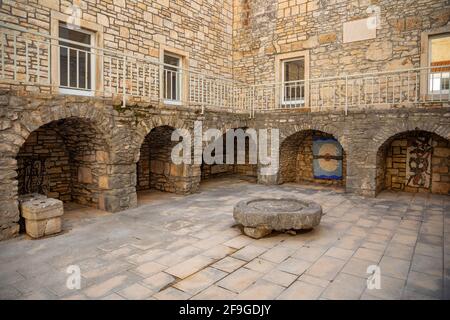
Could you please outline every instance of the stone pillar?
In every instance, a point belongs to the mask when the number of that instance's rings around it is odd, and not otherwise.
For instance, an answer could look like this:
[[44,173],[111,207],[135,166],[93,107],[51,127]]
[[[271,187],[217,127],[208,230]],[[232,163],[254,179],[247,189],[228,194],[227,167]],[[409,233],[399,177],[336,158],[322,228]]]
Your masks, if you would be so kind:
[[136,166],[133,162],[132,164],[109,164],[107,168],[107,175],[99,177],[99,187],[101,191],[99,198],[99,208],[109,212],[116,212],[132,208],[137,206],[136,183]]
[[377,172],[376,167],[376,151],[370,151],[362,145],[354,145],[348,144],[349,149],[347,153],[347,168],[346,191],[360,195],[372,197],[376,197],[376,176]]
[[0,159],[0,240],[7,239],[16,236],[19,232],[19,225],[18,223],[20,215],[18,206],[17,193],[18,182],[16,178],[17,174],[16,170],[17,160],[10,158]]

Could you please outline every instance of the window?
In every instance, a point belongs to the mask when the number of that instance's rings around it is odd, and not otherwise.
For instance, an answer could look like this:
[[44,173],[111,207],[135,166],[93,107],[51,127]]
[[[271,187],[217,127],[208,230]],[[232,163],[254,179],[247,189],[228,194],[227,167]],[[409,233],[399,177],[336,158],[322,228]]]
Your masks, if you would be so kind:
[[429,64],[430,68],[429,81],[429,92],[434,94],[449,93],[450,79],[450,34],[441,34],[429,38]]
[[305,60],[296,58],[297,59],[286,60],[282,61],[282,81],[283,95],[282,93],[283,104],[304,104],[305,94]]
[[70,41],[71,42],[59,41],[59,75],[61,92],[65,93],[85,95],[92,95],[94,87],[94,67],[95,61],[90,46],[93,46],[94,37],[93,33],[82,29],[72,29],[64,24],[59,24],[59,38]]
[[182,74],[181,70],[182,66],[182,57],[178,56],[172,54],[164,53],[164,69],[163,84],[164,98],[165,102],[172,103],[177,103],[181,102],[182,88]]

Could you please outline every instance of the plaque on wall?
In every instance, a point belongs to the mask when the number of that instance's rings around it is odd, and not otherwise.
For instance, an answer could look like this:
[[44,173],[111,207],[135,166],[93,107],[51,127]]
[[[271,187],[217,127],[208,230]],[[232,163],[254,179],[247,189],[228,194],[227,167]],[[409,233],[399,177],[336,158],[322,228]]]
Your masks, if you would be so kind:
[[343,42],[346,43],[367,40],[376,38],[376,27],[373,27],[372,18],[363,19],[346,22],[343,25]]

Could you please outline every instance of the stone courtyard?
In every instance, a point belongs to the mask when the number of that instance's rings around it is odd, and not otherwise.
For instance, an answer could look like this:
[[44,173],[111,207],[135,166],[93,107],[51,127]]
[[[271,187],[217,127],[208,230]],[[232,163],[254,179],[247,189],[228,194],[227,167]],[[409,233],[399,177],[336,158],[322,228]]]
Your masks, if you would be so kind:
[[[13,299],[183,299],[313,299],[450,299],[450,0],[189,0],[0,0],[0,300]],[[262,201],[240,220],[233,212],[234,208]],[[281,197],[292,201],[277,207]]]
[[[376,198],[368,198],[346,193],[339,188],[289,184],[270,186],[254,184],[252,180],[229,176],[202,183],[198,192],[187,196],[151,191],[139,192],[137,208],[112,214],[70,203],[66,204],[62,235],[35,240],[25,240],[26,235],[0,242],[0,299],[310,299],[449,299],[450,272],[450,232],[450,196],[425,193],[411,193],[384,191]],[[266,195],[276,196],[292,196],[317,202],[322,205],[325,214],[319,227],[311,231],[303,231],[295,235],[275,234],[257,241],[243,235],[232,219],[232,208],[238,200]],[[381,289],[368,289],[366,283],[368,266],[378,264],[381,269]],[[79,266],[81,273],[81,288],[72,290],[66,286],[68,266]]]

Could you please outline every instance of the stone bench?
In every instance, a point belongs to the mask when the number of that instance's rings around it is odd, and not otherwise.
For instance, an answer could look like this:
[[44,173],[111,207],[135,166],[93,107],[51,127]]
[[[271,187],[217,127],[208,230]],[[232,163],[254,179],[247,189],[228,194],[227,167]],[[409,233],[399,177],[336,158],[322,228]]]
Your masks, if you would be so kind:
[[61,232],[62,226],[61,216],[63,215],[63,202],[59,200],[50,198],[40,198],[42,197],[35,198],[31,197],[31,200],[26,201],[22,201],[21,206],[22,215],[25,220],[25,229],[27,234],[33,238],[39,238]]

